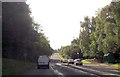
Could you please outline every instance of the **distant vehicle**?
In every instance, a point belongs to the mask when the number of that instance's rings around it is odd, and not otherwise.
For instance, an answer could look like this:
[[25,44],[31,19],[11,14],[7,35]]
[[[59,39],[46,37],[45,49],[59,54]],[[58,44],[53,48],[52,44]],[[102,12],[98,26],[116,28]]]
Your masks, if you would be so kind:
[[69,60],[66,59],[62,60],[62,63],[67,63],[68,61]]
[[83,59],[75,59],[74,62],[75,65],[83,65],[82,60]]
[[45,67],[49,69],[49,58],[45,55],[41,55],[43,56],[39,56],[37,66],[38,70],[39,69],[43,67]]
[[74,64],[74,60],[72,59],[68,59],[68,63],[70,64]]

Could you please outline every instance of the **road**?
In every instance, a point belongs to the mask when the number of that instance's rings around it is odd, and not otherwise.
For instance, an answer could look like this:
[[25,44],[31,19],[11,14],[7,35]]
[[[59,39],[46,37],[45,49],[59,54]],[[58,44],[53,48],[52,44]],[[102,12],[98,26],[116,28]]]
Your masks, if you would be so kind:
[[28,71],[27,71],[22,75],[50,75],[61,76],[65,77],[74,75],[84,77],[88,76],[87,77],[89,76],[90,77],[97,77],[95,75],[87,72],[84,72],[84,71],[73,68],[68,65],[63,64],[59,62],[59,58],[58,54],[55,54],[51,56],[50,68],[48,69],[37,69],[37,66],[34,68]]
[[75,76],[82,77],[107,77],[105,76],[110,77],[119,77],[118,74],[119,73],[114,71],[112,72],[108,72],[113,70],[109,70],[108,68],[102,68],[104,69],[95,67],[93,68],[94,67],[89,67],[85,65],[81,66],[77,66],[73,64],[69,64],[69,65],[66,63],[61,63],[60,60],[61,60],[59,55],[58,53],[54,53],[50,58],[50,66],[49,64],[50,68],[48,69],[37,69],[37,65],[36,63],[36,67],[35,67],[32,69],[27,71],[22,74],[23,75],[26,77],[26,75],[31,76],[39,76],[37,77],[42,76],[48,76],[46,77],[51,76],[53,76],[62,77],[60,76],[65,77]]
[[37,69],[37,67],[34,68],[24,73],[23,75],[52,75],[61,76],[65,77],[69,75],[79,75],[83,77],[85,76],[86,77],[86,76],[93,77],[97,77],[95,75],[82,71],[71,67],[66,65],[64,65],[60,63],[50,63],[50,68],[48,69]]

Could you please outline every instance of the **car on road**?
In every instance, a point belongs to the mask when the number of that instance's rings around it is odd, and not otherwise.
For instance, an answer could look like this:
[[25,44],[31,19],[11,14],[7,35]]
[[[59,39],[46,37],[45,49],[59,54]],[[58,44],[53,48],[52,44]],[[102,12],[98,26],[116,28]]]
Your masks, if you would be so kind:
[[72,59],[68,59],[68,63],[70,64],[74,64],[74,60]]
[[75,65],[83,65],[82,60],[83,59],[75,59],[74,62]]
[[43,68],[45,67],[49,69],[49,58],[45,55],[41,55],[43,56],[39,56],[37,66],[38,69]]

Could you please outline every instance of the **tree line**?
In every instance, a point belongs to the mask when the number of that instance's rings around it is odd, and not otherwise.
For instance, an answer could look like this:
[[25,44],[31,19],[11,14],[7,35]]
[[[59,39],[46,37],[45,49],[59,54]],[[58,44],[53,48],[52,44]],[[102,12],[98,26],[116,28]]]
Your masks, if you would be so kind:
[[26,61],[36,61],[39,55],[51,55],[53,50],[50,46],[49,42],[47,38],[42,31],[44,31],[41,29],[41,25],[35,22],[31,16],[31,12],[29,6],[24,2],[3,2],[2,5],[2,57],[4,58],[8,58],[20,60],[25,60],[26,58]]
[[120,2],[113,2],[115,3],[111,3],[103,8],[99,9],[97,12],[96,16],[90,17],[86,16],[84,17],[84,21],[80,21],[80,25],[81,29],[80,28],[79,38],[73,40],[69,46],[61,47],[62,48],[58,50],[63,57],[68,58],[71,56],[69,55],[80,51],[83,56],[84,57],[91,58],[95,58],[99,60],[102,62],[104,58],[105,55],[111,55],[114,62],[120,62],[120,32],[119,34],[120,28]]

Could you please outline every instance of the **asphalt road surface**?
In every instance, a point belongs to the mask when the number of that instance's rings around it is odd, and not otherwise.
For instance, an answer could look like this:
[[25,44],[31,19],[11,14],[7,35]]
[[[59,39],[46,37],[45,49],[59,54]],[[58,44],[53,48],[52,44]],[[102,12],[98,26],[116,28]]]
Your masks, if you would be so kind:
[[93,74],[88,73],[77,69],[73,68],[68,65],[62,65],[61,63],[53,62],[51,63],[50,64],[50,68],[49,69],[43,68],[41,69],[37,69],[37,66],[34,68],[24,73],[23,75],[52,75],[65,77],[68,76],[76,75],[77,76],[84,77],[88,76],[86,77],[90,76],[88,77],[98,77]]
[[58,53],[54,53],[50,58],[51,59],[49,67],[50,65],[50,68],[48,69],[43,69],[45,68],[41,69],[37,69],[37,64],[36,67],[28,71],[24,72],[23,76],[24,75],[30,75],[28,76],[35,75],[33,76],[37,75],[40,76],[38,75],[51,76],[49,75],[54,76],[52,75],[56,76],[69,77],[75,75],[75,76],[84,77],[98,77],[96,75],[86,72],[83,71],[78,69],[73,68],[68,65],[63,65],[65,64],[60,63],[60,58]]

